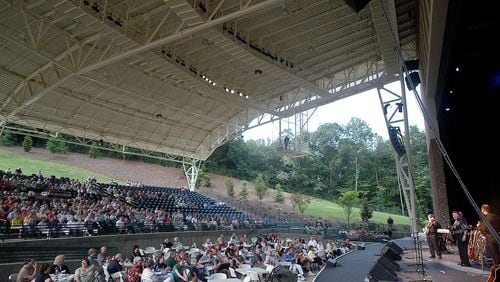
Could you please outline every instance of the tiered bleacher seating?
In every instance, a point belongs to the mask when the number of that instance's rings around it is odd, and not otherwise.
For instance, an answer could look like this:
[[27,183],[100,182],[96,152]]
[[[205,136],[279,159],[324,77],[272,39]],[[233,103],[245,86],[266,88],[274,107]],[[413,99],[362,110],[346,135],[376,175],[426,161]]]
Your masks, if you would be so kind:
[[96,179],[87,179],[84,183],[66,178],[44,177],[40,175],[25,176],[21,174],[6,173],[0,172],[0,178],[5,189],[0,194],[1,200],[5,202],[0,227],[0,240],[7,238],[48,238],[78,236],[92,236],[104,234],[158,232],[180,230],[205,230],[251,228],[260,226],[265,221],[257,220],[250,216],[202,194],[179,188],[146,186],[134,187],[114,183],[106,184],[97,183]]
[[[203,216],[212,216],[217,215],[230,218],[247,219],[251,217],[249,215],[233,209],[224,203],[217,202],[213,199],[196,192],[183,189],[168,187],[145,186],[141,187],[134,187],[123,185],[116,185],[115,188],[124,192],[119,196],[126,200],[124,195],[128,192],[149,194],[147,193],[155,193],[155,196],[142,197],[136,200],[130,201],[129,203],[135,206],[152,210],[161,209],[171,213],[181,213],[185,216],[189,214],[197,213]],[[185,201],[186,205],[178,204],[179,198]]]

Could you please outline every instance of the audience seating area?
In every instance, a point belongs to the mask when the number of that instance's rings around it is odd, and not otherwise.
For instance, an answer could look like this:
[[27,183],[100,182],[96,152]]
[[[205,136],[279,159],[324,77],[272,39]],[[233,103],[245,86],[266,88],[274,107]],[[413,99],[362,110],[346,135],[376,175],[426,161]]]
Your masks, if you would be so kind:
[[264,222],[261,218],[235,210],[223,203],[201,194],[180,188],[156,187],[139,185],[135,186],[119,185],[115,183],[103,184],[91,178],[82,181],[66,178],[45,177],[40,173],[27,176],[17,172],[0,171],[0,185],[3,189],[0,193],[0,239],[11,238],[52,238],[68,236],[92,236],[104,234],[158,232],[181,230],[207,230],[253,228],[255,223]]

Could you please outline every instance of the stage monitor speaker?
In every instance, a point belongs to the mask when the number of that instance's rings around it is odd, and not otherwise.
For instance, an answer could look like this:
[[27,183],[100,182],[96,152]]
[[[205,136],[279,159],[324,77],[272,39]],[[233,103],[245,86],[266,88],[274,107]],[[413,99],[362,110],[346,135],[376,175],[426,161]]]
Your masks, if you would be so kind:
[[380,256],[380,257],[377,261],[377,263],[381,265],[381,266],[394,272],[400,270],[400,265],[396,262],[390,258],[386,255],[382,255],[384,256]]
[[357,13],[358,13],[371,1],[369,0],[345,0],[345,3],[350,7]]
[[386,244],[396,253],[400,255],[405,251],[399,246],[395,243],[394,242],[390,242]]
[[338,259],[332,258],[331,258],[326,261],[326,267],[340,267],[340,265],[337,260]]
[[395,252],[387,245],[385,245],[381,251],[380,255],[382,256],[386,255],[391,259],[395,261],[400,261],[402,259],[400,255]]
[[397,281],[399,280],[397,276],[394,272],[389,269],[384,268],[383,266],[376,262],[370,270],[368,274],[369,281]]

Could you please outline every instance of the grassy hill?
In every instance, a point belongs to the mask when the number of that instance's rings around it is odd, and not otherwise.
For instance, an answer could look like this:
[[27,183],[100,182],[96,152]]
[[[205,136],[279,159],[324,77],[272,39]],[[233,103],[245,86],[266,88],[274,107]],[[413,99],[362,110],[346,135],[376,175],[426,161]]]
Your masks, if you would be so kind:
[[[186,182],[182,171],[177,168],[173,168],[133,161],[123,161],[118,159],[104,158],[92,159],[88,156],[74,153],[62,154],[52,154],[43,149],[35,148],[29,153],[23,151],[21,147],[0,147],[0,169],[4,170],[10,167],[13,170],[20,166],[24,173],[29,175],[40,170],[45,176],[54,175],[58,177],[63,176],[81,180],[93,176],[100,182],[106,183],[112,180],[123,183],[129,180],[141,182],[148,185],[167,187],[177,187],[186,186]],[[311,205],[306,209],[304,217],[320,217],[334,220],[345,221],[345,215],[341,207],[334,203],[316,198]],[[224,181],[229,177],[213,174],[208,174],[211,179],[212,187],[199,189],[201,192],[229,202],[225,189]],[[262,204],[266,209],[275,211],[280,209],[284,212],[289,212],[293,209],[288,199],[283,203],[277,203],[272,200],[275,190],[269,189]],[[398,215],[378,212],[374,212],[372,220],[378,223],[385,223],[389,216],[393,218],[395,224],[409,224],[409,217]],[[250,183],[248,203],[256,207],[260,206]],[[357,222],[361,221],[358,209],[354,209],[350,222]],[[241,187],[241,180],[233,179],[235,194],[239,194]],[[291,195],[285,193],[287,198]]]
[[69,177],[73,179],[83,180],[88,178],[89,176],[93,176],[100,182],[109,182],[113,179],[106,175],[94,172],[89,170],[58,163],[54,161],[50,161],[30,158],[14,153],[0,149],[0,169],[5,170],[9,168],[13,171],[17,168],[21,167],[25,175],[37,174],[40,170],[44,176],[49,176],[53,175],[57,177]]

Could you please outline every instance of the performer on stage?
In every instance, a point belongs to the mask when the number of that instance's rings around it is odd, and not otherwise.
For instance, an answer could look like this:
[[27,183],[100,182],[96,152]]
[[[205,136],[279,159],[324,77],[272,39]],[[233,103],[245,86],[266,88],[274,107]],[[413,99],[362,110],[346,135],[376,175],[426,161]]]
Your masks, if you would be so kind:
[[453,211],[452,214],[454,221],[453,225],[451,226],[450,230],[452,234],[456,245],[457,245],[459,252],[460,261],[459,265],[468,267],[472,266],[470,264],[468,253],[469,234],[468,225],[466,220],[463,216],[462,212],[458,211]]
[[429,222],[425,228],[424,227],[424,232],[427,236],[427,240],[429,248],[430,254],[431,254],[430,258],[435,258],[437,253],[438,258],[441,259],[442,257],[441,251],[439,247],[438,237],[437,230],[442,228],[441,227],[440,223],[436,220],[434,215],[429,213],[428,218]]
[[[500,256],[499,247],[490,232],[486,225],[479,221],[477,226],[480,231],[485,235],[486,239],[486,245],[487,251],[492,257],[495,265],[500,264]],[[498,233],[500,230],[500,218],[495,214],[490,212],[490,206],[484,203],[481,207],[481,211],[488,221],[496,231]]]

